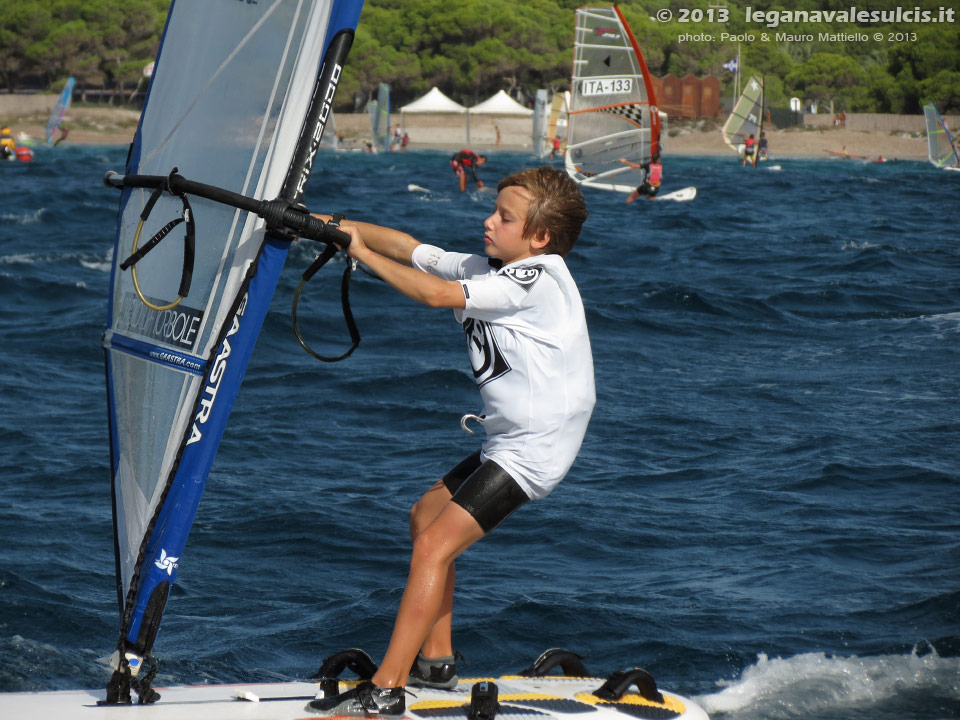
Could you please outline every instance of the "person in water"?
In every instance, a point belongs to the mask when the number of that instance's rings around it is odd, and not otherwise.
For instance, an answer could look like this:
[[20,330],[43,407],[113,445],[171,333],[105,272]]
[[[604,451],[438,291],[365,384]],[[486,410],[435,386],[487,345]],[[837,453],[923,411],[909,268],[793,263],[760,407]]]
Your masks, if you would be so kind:
[[658,194],[662,181],[662,166],[659,161],[660,157],[658,152],[652,157],[650,162],[640,164],[630,161],[625,158],[620,158],[620,162],[627,165],[632,168],[644,170],[644,178],[641,184],[629,194],[626,200],[627,203],[631,203],[642,195],[651,201]]
[[752,132],[745,141],[742,166],[745,166],[748,161],[752,162],[753,154],[755,150],[756,142],[754,134]]
[[0,159],[10,159],[15,157],[15,142],[9,127],[5,125],[0,126]]
[[758,160],[766,160],[768,151],[768,141],[765,132],[761,132],[757,147],[758,156]]
[[403,294],[431,307],[451,308],[465,332],[472,367],[484,405],[482,413],[463,417],[482,424],[486,437],[482,445],[431,486],[410,511],[410,534],[413,545],[408,576],[385,657],[372,678],[339,695],[314,699],[307,709],[324,715],[399,716],[405,712],[405,685],[451,689],[459,682],[451,634],[456,558],[492,531],[529,500],[545,498],[567,474],[578,453],[596,401],[592,355],[581,296],[564,260],[575,244],[589,212],[579,186],[561,169],[543,167],[516,171],[500,182],[494,211],[484,222],[484,255],[451,252],[420,242],[402,231],[363,222],[342,220],[338,226],[352,237],[347,253]]
[[467,181],[467,177],[466,170],[469,169],[473,180],[478,190],[484,186],[482,181],[477,177],[477,167],[484,165],[486,161],[486,157],[468,149],[463,149],[451,157],[450,163],[451,167],[457,176],[460,190],[465,192]]

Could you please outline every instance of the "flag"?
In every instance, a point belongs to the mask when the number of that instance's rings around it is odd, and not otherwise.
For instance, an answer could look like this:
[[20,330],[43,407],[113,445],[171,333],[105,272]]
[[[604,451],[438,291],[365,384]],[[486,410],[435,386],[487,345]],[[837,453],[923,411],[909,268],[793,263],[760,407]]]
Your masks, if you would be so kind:
[[737,59],[735,58],[722,66],[730,72],[737,72]]

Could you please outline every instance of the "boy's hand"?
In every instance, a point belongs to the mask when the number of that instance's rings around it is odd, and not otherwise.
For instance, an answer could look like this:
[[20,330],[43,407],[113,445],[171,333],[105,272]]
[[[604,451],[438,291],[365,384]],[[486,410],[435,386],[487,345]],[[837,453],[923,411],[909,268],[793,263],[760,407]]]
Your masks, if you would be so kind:
[[341,224],[340,230],[350,235],[351,241],[347,249],[348,255],[355,259],[360,260],[360,255],[369,251],[363,241],[362,236],[358,227],[354,225],[345,226]]

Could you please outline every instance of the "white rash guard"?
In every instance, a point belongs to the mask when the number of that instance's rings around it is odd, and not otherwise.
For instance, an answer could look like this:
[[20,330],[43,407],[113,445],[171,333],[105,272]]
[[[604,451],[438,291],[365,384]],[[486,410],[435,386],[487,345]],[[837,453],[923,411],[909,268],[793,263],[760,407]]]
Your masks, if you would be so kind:
[[462,283],[467,307],[453,311],[466,332],[471,365],[483,399],[484,428],[487,438],[482,447],[482,460],[491,459],[507,471],[531,499],[543,498],[565,477],[578,453],[595,403],[594,373],[590,343],[580,293],[561,256],[555,254],[539,255],[509,264],[498,270],[485,257],[447,251],[424,243],[416,248],[412,257],[414,267],[444,279]]

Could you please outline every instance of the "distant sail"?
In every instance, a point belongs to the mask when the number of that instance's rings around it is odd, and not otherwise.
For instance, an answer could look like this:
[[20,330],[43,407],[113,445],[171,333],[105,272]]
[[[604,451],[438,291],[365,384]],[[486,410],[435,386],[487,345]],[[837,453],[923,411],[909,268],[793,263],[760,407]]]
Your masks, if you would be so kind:
[[538,89],[535,96],[534,113],[532,137],[532,145],[535,157],[542,158],[549,152],[549,146],[547,140],[547,89]]
[[390,87],[388,83],[379,83],[377,99],[369,101],[367,107],[371,125],[371,135],[374,148],[379,151],[389,151],[390,147],[389,127],[390,121]]
[[936,168],[951,169],[960,168],[960,159],[952,137],[942,117],[936,107],[932,104],[923,105],[926,129],[928,149],[928,159]]
[[739,154],[743,154],[743,148],[748,137],[753,134],[755,139],[759,139],[759,134],[762,122],[762,115],[764,100],[763,80],[755,76],[751,76],[738,100],[723,126],[721,130],[724,142],[732,149]]
[[[107,703],[128,702],[131,684],[145,703],[157,699],[138,667],[149,658],[205,483],[290,244],[289,238],[266,232],[263,219],[217,202],[127,186],[122,190],[114,251],[107,330],[103,342],[106,364],[118,600],[121,618],[116,670],[108,688]],[[258,2],[175,2],[170,7],[148,93],[126,166],[128,176],[172,176],[174,168],[192,180],[259,199],[299,201],[330,111],[332,99],[362,6],[362,0],[262,0]],[[138,242],[167,237],[127,271],[120,267]]]
[[562,93],[555,93],[552,99],[548,122],[547,141],[551,152],[553,149],[555,138],[560,137],[560,151],[565,153],[568,127],[568,110],[570,98],[570,91],[565,91]]
[[340,148],[340,144],[336,127],[335,115],[331,110],[325,130],[320,142],[320,147],[327,150],[336,150]]
[[583,186],[629,193],[644,180],[646,172],[620,163],[621,157],[638,164],[648,163],[660,150],[660,123],[652,81],[643,56],[628,24],[617,6],[587,6],[576,10],[575,46],[568,115],[567,148],[565,162],[568,174]]
[[75,77],[70,77],[67,81],[56,104],[51,113],[46,126],[45,138],[47,145],[52,144],[53,140],[53,136],[60,126],[63,118],[71,103],[75,81]]

